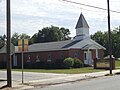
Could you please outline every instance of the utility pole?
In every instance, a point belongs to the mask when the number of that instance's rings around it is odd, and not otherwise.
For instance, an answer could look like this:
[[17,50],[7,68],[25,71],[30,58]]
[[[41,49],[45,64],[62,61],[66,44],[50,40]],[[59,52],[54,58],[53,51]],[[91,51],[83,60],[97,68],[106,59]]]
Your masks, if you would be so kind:
[[24,39],[22,39],[22,85],[24,82],[24,78],[23,74],[24,64],[23,66],[24,63],[24,59],[23,61],[24,57],[23,55],[24,51]]
[[108,3],[107,7],[108,5],[108,28],[109,40],[109,55],[110,67],[109,66],[110,70],[110,74],[112,74],[112,41],[111,36],[110,23],[110,9],[109,0],[107,0],[107,5]]
[[6,10],[7,8],[6,12],[7,11],[6,15],[7,13],[7,85],[8,87],[12,87],[12,83],[11,74],[11,18],[10,7],[11,9],[10,4],[10,0],[7,0],[6,4],[7,2],[6,8],[7,6]]

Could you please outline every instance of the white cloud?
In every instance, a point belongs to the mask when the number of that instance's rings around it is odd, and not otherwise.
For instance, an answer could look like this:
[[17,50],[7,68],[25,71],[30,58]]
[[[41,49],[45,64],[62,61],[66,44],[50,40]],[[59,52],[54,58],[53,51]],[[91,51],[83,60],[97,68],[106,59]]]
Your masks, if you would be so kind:
[[[11,0],[12,12],[12,33],[16,32],[21,33],[26,33],[30,35],[32,35],[35,33],[37,33],[38,29],[42,29],[42,28],[47,26],[54,25],[61,27],[69,28],[71,31],[71,36],[75,36],[75,30],[74,28],[76,24],[80,14],[82,12],[88,22],[88,23],[90,27],[90,33],[94,33],[98,30],[102,30],[103,31],[107,30],[107,11],[104,11],[96,9],[83,6],[79,5],[72,4],[70,3],[64,2],[61,0]],[[91,5],[104,8],[107,8],[107,1],[105,0],[73,0],[71,1],[82,3]],[[4,31],[5,27],[5,1],[3,0],[2,1],[0,4],[0,13],[3,13],[1,14],[0,15],[0,21],[3,21],[1,22],[0,23],[0,34],[2,34],[6,31]],[[111,13],[111,28],[116,27],[120,24],[119,14],[115,13]],[[119,6],[119,0],[112,0],[110,1],[111,9],[114,10],[120,11]]]

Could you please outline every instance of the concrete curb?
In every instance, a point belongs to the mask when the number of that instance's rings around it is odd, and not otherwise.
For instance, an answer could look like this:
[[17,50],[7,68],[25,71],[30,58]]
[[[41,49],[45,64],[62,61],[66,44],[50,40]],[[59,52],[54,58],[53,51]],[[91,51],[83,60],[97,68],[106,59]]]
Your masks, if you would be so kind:
[[[95,78],[102,77],[110,73],[108,72],[110,71],[104,71],[100,72],[89,73],[81,74],[72,74],[69,76],[65,76],[54,78],[47,79],[37,80],[25,82],[24,84],[21,84],[21,82],[17,82],[13,81],[13,87],[10,89],[8,90],[16,90],[20,89],[18,90],[30,89],[31,87],[31,89],[35,87],[36,86],[44,86],[53,85],[66,83],[79,81],[89,79]],[[113,70],[113,74],[120,73],[120,69],[118,70]],[[3,81],[0,82],[1,84],[5,84],[7,82],[5,81],[1,82]],[[3,79],[1,78],[1,80],[5,80]]]
[[[110,71],[106,71],[102,72],[98,72],[92,73],[80,74],[76,74],[69,76],[55,78],[40,80],[30,81],[25,83],[25,85],[35,86],[39,86],[42,85],[40,86],[46,85],[44,86],[48,85],[52,85],[65,83],[78,81],[83,80],[89,79],[93,78],[102,77],[110,73],[108,72]],[[113,74],[120,72],[120,70],[113,70]]]

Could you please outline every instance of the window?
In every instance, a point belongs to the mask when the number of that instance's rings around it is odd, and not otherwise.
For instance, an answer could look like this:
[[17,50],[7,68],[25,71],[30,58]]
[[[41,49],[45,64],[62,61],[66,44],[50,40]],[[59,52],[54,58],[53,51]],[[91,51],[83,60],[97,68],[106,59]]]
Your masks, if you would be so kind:
[[87,52],[84,52],[84,60],[87,60]]
[[30,62],[30,55],[28,55],[27,63],[28,62]]
[[77,58],[78,57],[78,53],[76,51],[74,54],[74,58]]
[[36,62],[40,62],[39,56],[37,54],[36,58]]
[[51,61],[51,55],[49,53],[47,61]]
[[60,57],[62,59],[64,59],[64,55],[62,53]]

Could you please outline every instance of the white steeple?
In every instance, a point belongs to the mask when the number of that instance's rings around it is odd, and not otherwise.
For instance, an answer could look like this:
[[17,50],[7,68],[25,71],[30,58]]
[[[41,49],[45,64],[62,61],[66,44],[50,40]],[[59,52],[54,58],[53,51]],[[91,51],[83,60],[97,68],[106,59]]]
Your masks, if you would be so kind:
[[76,30],[76,34],[75,39],[77,40],[81,40],[86,38],[89,37],[89,27],[86,20],[85,19],[82,13],[81,13],[75,28]]

